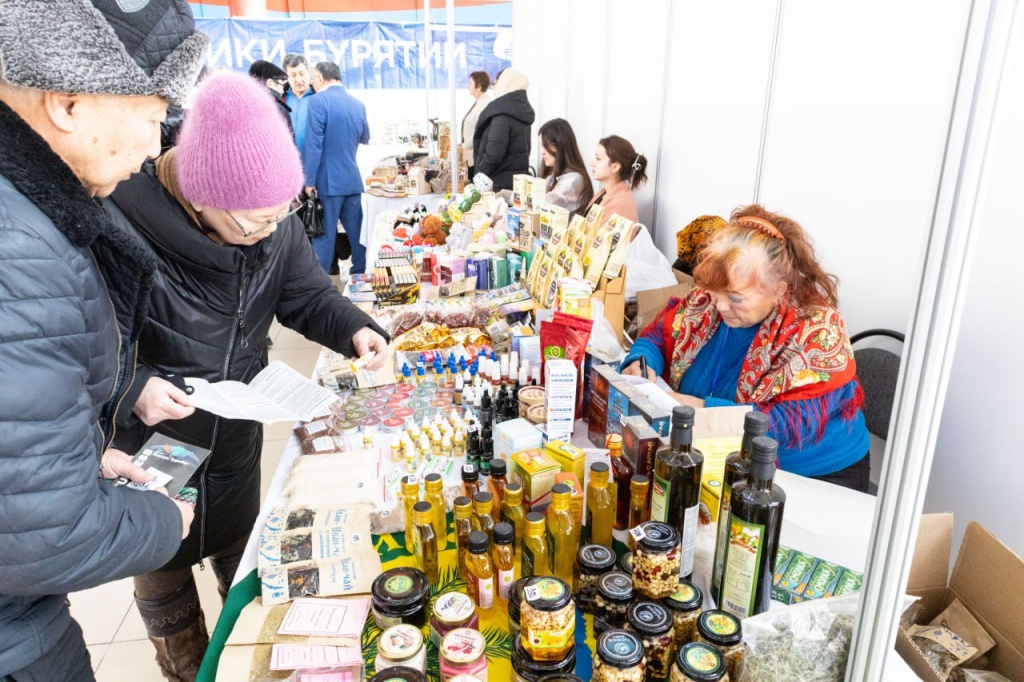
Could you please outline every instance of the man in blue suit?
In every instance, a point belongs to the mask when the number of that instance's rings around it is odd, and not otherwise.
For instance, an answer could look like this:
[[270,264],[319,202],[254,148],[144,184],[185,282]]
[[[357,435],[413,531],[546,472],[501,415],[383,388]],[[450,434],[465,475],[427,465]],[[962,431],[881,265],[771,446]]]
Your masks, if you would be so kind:
[[339,66],[330,62],[320,62],[314,68],[314,85],[318,94],[309,103],[303,158],[307,193],[317,192],[323,204],[325,234],[313,239],[312,244],[321,266],[329,273],[334,259],[337,224],[339,217],[351,244],[352,254],[351,274],[365,273],[365,248],[359,242],[363,213],[361,203],[363,183],[356,161],[357,145],[369,143],[369,129],[364,105],[341,86]]

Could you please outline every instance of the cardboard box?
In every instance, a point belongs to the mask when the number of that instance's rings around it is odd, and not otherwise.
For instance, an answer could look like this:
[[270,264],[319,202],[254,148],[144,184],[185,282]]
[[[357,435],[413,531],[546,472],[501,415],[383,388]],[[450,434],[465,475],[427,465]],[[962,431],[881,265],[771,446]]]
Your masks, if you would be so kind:
[[572,473],[562,472],[555,475],[555,484],[561,483],[569,486],[572,490],[570,502],[570,510],[577,524],[577,527],[582,529],[583,525],[584,491],[579,479]]
[[586,453],[581,449],[561,440],[551,440],[545,444],[544,450],[556,460],[559,464],[563,472],[575,474],[579,481],[583,481],[585,477],[585,469]]
[[407,193],[413,195],[418,195],[431,193],[432,189],[430,184],[426,178],[426,170],[421,167],[414,166],[408,170],[408,188]]
[[[1021,591],[1024,584],[1024,561],[982,526],[973,521],[968,524],[951,575],[948,570],[952,544],[953,514],[922,515],[906,592],[920,598],[923,609],[918,622],[927,624],[938,615],[957,597],[997,643],[987,654],[988,668],[1013,680],[1024,680],[1024,619],[1021,615],[1024,599]],[[923,680],[936,682],[940,679],[927,663],[912,641],[901,628],[897,633],[896,649],[911,668]]]
[[588,439],[595,447],[605,447],[607,435],[607,419],[608,411],[607,400],[601,396],[592,394],[588,408],[588,416],[587,420],[588,430]]
[[497,424],[494,428],[494,456],[509,460],[515,453],[533,449],[540,449],[542,445],[542,436],[540,431],[532,424],[524,418],[517,418]]
[[528,175],[525,179],[524,183],[526,188],[526,207],[532,210],[536,210],[542,205],[546,203],[546,195],[547,179]]
[[529,188],[529,180],[531,176],[527,174],[514,174],[512,179],[513,183],[513,187],[512,206],[518,209],[525,209],[526,205],[526,200]]
[[521,251],[530,252],[533,248],[533,241],[537,237],[540,226],[539,214],[535,211],[527,210],[521,210],[519,217],[519,247]]
[[541,449],[534,449],[513,454],[511,460],[511,468],[512,480],[520,483],[523,487],[523,502],[528,511],[544,512],[550,502],[551,487],[555,484],[555,476],[561,472],[561,467],[551,456]]
[[625,286],[626,268],[623,267],[619,276],[611,280],[601,277],[596,291],[593,298],[601,301],[604,306],[604,315],[615,331],[620,343],[625,344],[624,328],[625,316]]
[[609,382],[608,412],[606,428],[608,434],[621,434],[624,421],[627,417],[639,415],[639,411],[635,406],[633,401],[643,396],[641,392],[635,390],[631,384],[624,380]]
[[660,436],[668,437],[671,429],[671,412],[658,406],[646,396],[642,395],[631,401],[633,405],[641,416],[645,419]]
[[721,477],[710,472],[702,471],[702,481],[699,502],[699,519],[702,524],[718,523],[723,482]]
[[506,215],[506,227],[512,241],[517,243],[519,241],[520,219],[521,211],[516,208],[508,208]]
[[575,420],[577,381],[577,368],[571,360],[561,359],[549,359],[544,364],[545,406],[546,420],[545,431],[551,439],[570,440],[573,432]]
[[637,292],[637,328],[642,331],[651,323],[664,308],[671,297],[684,298],[694,286],[692,277],[677,270],[672,270],[678,283],[673,286]]
[[653,487],[653,476],[657,450],[662,445],[662,440],[649,424],[641,416],[634,416],[626,419],[622,432],[623,444],[623,455],[631,465],[635,474],[641,474],[647,476],[652,485],[648,490],[648,505],[650,501],[650,492]]

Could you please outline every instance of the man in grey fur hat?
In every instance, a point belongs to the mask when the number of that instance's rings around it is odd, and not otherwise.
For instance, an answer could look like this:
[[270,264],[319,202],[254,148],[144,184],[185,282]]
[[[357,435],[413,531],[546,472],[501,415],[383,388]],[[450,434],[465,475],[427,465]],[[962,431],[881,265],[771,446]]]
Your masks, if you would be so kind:
[[0,331],[0,682],[94,680],[81,629],[70,617],[66,594],[158,568],[174,555],[193,518],[192,506],[157,492],[135,491],[112,483],[119,475],[139,482],[151,479],[122,452],[109,448],[121,410],[135,408],[137,416],[147,423],[184,416],[193,410],[184,394],[166,381],[140,398],[141,387],[133,387],[136,335],[145,317],[156,259],[141,242],[112,225],[97,201],[159,152],[159,131],[169,103],[179,104],[194,83],[209,40],[197,30],[185,0],[0,0]]

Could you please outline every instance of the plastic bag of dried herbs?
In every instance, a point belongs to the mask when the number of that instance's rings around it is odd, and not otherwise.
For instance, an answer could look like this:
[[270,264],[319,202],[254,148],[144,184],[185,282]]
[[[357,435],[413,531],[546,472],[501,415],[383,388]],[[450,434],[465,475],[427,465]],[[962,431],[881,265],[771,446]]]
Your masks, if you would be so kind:
[[[860,594],[852,594],[841,597],[813,600],[766,612],[743,621],[745,656],[739,682],[773,682],[790,679],[805,682],[844,682],[855,617],[860,603]],[[910,597],[905,597],[905,608],[914,600]]]

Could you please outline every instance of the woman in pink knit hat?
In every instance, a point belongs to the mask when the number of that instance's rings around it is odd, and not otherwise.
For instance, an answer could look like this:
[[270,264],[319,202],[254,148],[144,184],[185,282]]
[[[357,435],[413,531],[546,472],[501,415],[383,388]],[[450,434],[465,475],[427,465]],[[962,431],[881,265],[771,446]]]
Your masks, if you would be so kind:
[[312,340],[351,357],[377,351],[370,370],[383,364],[388,344],[383,330],[341,295],[320,266],[291,207],[304,179],[298,154],[275,103],[261,85],[244,75],[220,74],[202,83],[177,139],[179,144],[118,187],[106,206],[114,222],[141,236],[157,254],[160,263],[139,345],[138,391],[124,399],[134,401],[134,423],[119,423],[117,445],[132,453],[157,425],[160,432],[213,450],[189,484],[199,491],[192,530],[176,556],[161,570],[135,578],[136,601],[165,676],[173,681],[193,679],[209,641],[192,573],[192,566],[209,557],[223,597],[227,592],[259,510],[262,425],[251,421],[222,419],[198,409],[192,414],[187,396],[164,381],[150,381],[163,374],[248,382],[267,364],[266,336],[273,319]]

